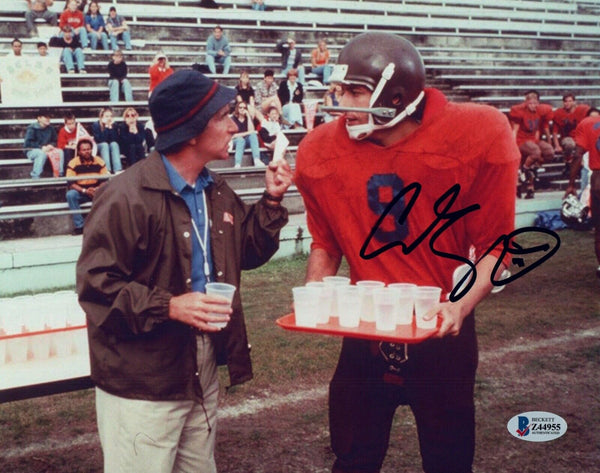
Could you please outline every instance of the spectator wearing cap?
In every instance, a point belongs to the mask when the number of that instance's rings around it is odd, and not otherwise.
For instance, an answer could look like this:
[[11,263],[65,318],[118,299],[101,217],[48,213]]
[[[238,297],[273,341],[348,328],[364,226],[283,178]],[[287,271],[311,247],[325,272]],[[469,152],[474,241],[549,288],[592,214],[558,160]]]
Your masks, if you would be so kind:
[[285,78],[291,68],[297,70],[298,76],[298,80],[301,84],[305,84],[305,70],[302,64],[302,55],[300,51],[296,46],[295,40],[291,37],[288,37],[287,42],[279,41],[276,45],[276,50],[281,53],[282,67],[281,73]]
[[[108,174],[108,171],[103,160],[97,156],[93,156],[93,150],[94,144],[92,140],[87,138],[83,138],[78,141],[76,151],[75,157],[68,163],[66,171],[66,177],[81,177],[85,179],[69,182],[69,187],[66,193],[66,199],[70,210],[80,210],[83,203],[91,201],[94,197],[97,190],[104,182],[93,177],[95,175],[101,175]],[[84,219],[82,213],[75,213],[72,215],[74,226],[73,235],[79,235],[83,233]]]
[[[193,70],[179,70],[158,85],[149,100],[150,113],[157,131],[156,150],[146,159],[99,188],[86,223],[81,254],[77,264],[77,293],[87,317],[92,382],[96,385],[96,413],[106,472],[142,470],[152,467],[152,471],[187,471],[216,472],[214,455],[219,384],[216,365],[227,364],[232,387],[253,378],[239,286],[241,270],[255,268],[266,262],[278,248],[279,231],[287,223],[287,212],[280,202],[293,177],[288,163],[270,164],[265,173],[266,192],[258,202],[249,206],[240,199],[223,178],[206,168],[208,162],[228,160],[228,144],[237,128],[229,116],[229,103],[235,99],[236,92]],[[213,280],[236,286],[232,303],[222,297],[206,294],[206,284]],[[211,323],[225,321],[223,330]]]
[[231,66],[231,50],[228,39],[223,33],[223,28],[217,25],[207,40],[206,47],[206,64],[212,74],[216,74],[216,65],[219,64],[223,66],[223,74],[228,74]]
[[172,74],[173,74],[173,70],[170,66],[166,55],[160,50],[155,56],[152,64],[149,69],[150,82],[149,87],[149,96],[156,86],[161,82]]
[[64,154],[62,150],[57,147],[57,131],[51,126],[49,114],[43,110],[38,110],[36,117],[36,121],[28,126],[25,133],[24,144],[24,151],[27,158],[33,162],[33,168],[30,174],[32,178],[36,179],[41,177],[45,164],[48,159],[49,153],[57,153],[60,158],[59,169],[63,169]]
[[117,14],[116,7],[112,6],[109,9],[109,14],[106,20],[106,26],[109,36],[112,50],[118,50],[118,40],[122,40],[124,42],[126,50],[132,50],[131,37],[128,24],[123,16]]

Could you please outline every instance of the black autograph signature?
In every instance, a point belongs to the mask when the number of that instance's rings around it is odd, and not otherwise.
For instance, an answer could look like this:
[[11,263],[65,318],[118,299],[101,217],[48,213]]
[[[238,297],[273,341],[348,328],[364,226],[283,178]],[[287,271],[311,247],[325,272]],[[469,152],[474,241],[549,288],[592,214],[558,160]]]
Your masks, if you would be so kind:
[[[453,289],[449,296],[451,302],[457,301],[467,293],[475,282],[477,275],[476,264],[483,258],[501,244],[503,249],[493,269],[490,279],[494,286],[503,286],[523,276],[537,267],[554,255],[560,247],[560,237],[554,232],[547,229],[535,227],[524,227],[516,230],[507,235],[501,235],[479,259],[474,262],[462,256],[440,251],[435,246],[435,242],[440,235],[462,217],[480,208],[480,204],[474,204],[460,210],[450,211],[460,192],[460,185],[456,184],[449,189],[436,200],[434,207],[436,218],[423,233],[416,238],[412,243],[407,245],[404,241],[392,241],[370,252],[366,252],[368,247],[385,218],[405,195],[411,194],[407,204],[398,218],[398,224],[404,224],[420,193],[422,186],[418,183],[412,183],[401,190],[386,207],[374,225],[360,250],[360,256],[364,259],[371,259],[399,245],[405,255],[409,254],[431,234],[429,246],[434,255],[454,260],[469,266],[469,270]],[[544,234],[554,239],[554,242],[541,244],[525,248],[515,242],[513,238],[526,233],[535,233]],[[509,277],[501,280],[496,279],[502,261],[508,253],[512,258],[512,263],[520,268]],[[523,256],[539,254],[538,258],[526,265]],[[468,280],[467,284],[459,291],[463,283]],[[434,229],[441,223],[441,227]]]

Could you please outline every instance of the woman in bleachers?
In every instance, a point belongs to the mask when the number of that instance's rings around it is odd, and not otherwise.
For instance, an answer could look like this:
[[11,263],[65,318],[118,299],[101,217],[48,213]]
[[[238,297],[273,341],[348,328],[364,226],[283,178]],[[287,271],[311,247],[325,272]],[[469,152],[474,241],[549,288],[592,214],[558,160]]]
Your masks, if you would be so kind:
[[[87,0],[74,0],[76,4],[76,8],[82,12],[85,10],[85,7],[87,3]],[[67,8],[69,3],[72,0],[66,0],[65,3],[65,9]]]
[[234,112],[231,117],[238,129],[237,133],[233,135],[232,140],[235,150],[235,168],[240,168],[245,148],[249,146],[251,150],[253,161],[255,166],[264,167],[264,165],[260,159],[260,153],[258,137],[254,125],[253,120],[248,110],[248,105],[242,101],[237,101]]
[[104,107],[100,112],[98,121],[92,124],[92,133],[98,148],[98,152],[105,163],[109,172],[116,173],[122,170],[120,147],[118,142],[119,138],[116,124],[113,119],[113,111],[111,107]]
[[125,155],[128,165],[130,166],[145,158],[147,149],[146,136],[144,124],[138,121],[139,116],[136,110],[132,107],[128,107],[124,110],[123,117],[123,121],[118,128],[119,144],[121,152]]
[[250,77],[248,72],[244,70],[240,74],[239,80],[236,89],[237,93],[236,100],[238,102],[243,102],[253,108],[255,103],[255,94],[254,89],[250,84]]
[[78,8],[78,4],[77,0],[67,0],[66,7],[61,14],[59,18],[59,26],[62,31],[66,26],[70,26],[73,31],[74,35],[78,36],[81,44],[82,49],[88,47],[89,41],[85,24],[85,19],[83,13]]
[[297,128],[302,126],[303,120],[301,108],[301,104],[304,96],[302,84],[298,80],[298,74],[297,70],[292,68],[287,73],[287,80],[282,81],[278,90],[278,96],[282,106],[282,110],[283,122],[286,127],[292,128]]
[[149,96],[157,85],[174,72],[170,66],[168,60],[166,56],[163,52],[159,51],[156,55],[154,59],[152,64],[149,69],[150,82],[149,87]]
[[106,25],[103,17],[100,13],[100,8],[97,1],[92,1],[89,5],[85,19],[85,25],[90,42],[91,49],[96,50],[98,45],[98,40],[100,40],[104,50],[109,50],[108,39],[106,31]]

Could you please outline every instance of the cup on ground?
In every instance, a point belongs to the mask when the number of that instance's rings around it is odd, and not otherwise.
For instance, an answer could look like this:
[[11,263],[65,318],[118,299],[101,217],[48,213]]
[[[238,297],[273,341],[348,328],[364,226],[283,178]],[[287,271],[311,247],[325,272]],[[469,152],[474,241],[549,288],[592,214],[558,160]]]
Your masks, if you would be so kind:
[[396,327],[396,314],[398,302],[396,292],[392,289],[385,287],[384,288],[374,289],[373,294],[376,329],[383,331],[394,331]]
[[364,321],[371,322],[375,321],[374,305],[373,300],[373,290],[379,288],[385,287],[385,283],[381,281],[366,280],[356,282],[356,286],[359,287],[361,295],[361,313],[360,318]]
[[360,322],[361,298],[361,291],[359,287],[350,285],[348,286],[341,286],[337,288],[338,292],[339,325],[343,327],[358,327]]
[[[231,303],[233,299],[236,288],[235,286],[227,283],[214,282],[206,283],[205,289],[207,294],[220,296],[226,298],[229,302],[229,307],[231,307]],[[209,325],[220,328],[224,328],[227,324],[227,320],[222,322],[209,322]],[[223,318],[224,319],[227,317],[223,314],[217,313],[209,313],[209,315]]]
[[306,283],[306,287],[315,287],[319,289],[319,300],[317,316],[317,324],[325,324],[329,322],[329,319],[332,312],[333,297],[334,293],[333,287],[328,285],[321,281],[312,281]]
[[397,320],[397,325],[407,325],[412,324],[414,309],[414,295],[417,287],[415,284],[407,283],[393,283],[388,285],[388,287],[396,291],[398,299]]
[[437,324],[437,314],[431,320],[425,321],[423,318],[432,308],[440,302],[441,291],[441,287],[425,286],[418,286],[415,292],[414,298],[416,322],[418,328],[429,329],[435,328]]
[[316,327],[318,316],[318,309],[320,288],[312,286],[292,287],[294,305],[295,321],[297,326],[304,327]]

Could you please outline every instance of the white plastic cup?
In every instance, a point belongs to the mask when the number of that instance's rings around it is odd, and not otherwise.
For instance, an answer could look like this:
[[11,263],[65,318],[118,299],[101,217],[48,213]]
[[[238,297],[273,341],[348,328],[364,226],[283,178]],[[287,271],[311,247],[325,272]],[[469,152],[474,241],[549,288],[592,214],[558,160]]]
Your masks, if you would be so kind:
[[415,292],[415,309],[416,323],[418,328],[429,329],[435,328],[437,324],[437,314],[431,320],[425,321],[423,318],[430,310],[440,302],[441,291],[441,287],[425,286],[418,286]]
[[[17,335],[25,333],[24,316],[27,302],[30,296],[22,296],[13,298],[6,298],[3,302],[4,330],[7,335]],[[27,361],[28,349],[28,340],[26,336],[14,338],[6,339],[6,360],[15,363],[19,363]]]
[[28,351],[31,353],[34,360],[47,360],[50,355],[51,335],[47,333],[40,334],[28,337]]
[[371,322],[375,321],[375,317],[373,297],[373,290],[379,288],[385,287],[385,283],[381,281],[367,280],[357,281],[355,286],[359,287],[361,294],[361,313],[360,318],[364,321]]
[[318,309],[320,288],[312,286],[314,287],[301,286],[292,288],[294,304],[295,321],[297,326],[302,327],[316,327],[318,316]]
[[348,328],[358,327],[360,323],[361,307],[361,289],[356,286],[349,285],[337,287],[338,293],[339,325],[343,327],[350,327]]
[[323,278],[323,282],[328,286],[332,287],[333,291],[333,297],[331,317],[338,317],[339,313],[337,302],[338,297],[337,294],[337,288],[341,286],[345,286],[350,285],[350,278],[342,276],[327,276]]
[[315,281],[310,282],[306,283],[306,287],[315,287],[319,289],[319,300],[317,316],[317,324],[324,324],[328,323],[332,312],[332,308],[334,291],[332,287],[323,282]]
[[0,367],[4,365],[6,361],[6,348],[7,340],[0,339]]
[[417,285],[409,283],[393,283],[388,285],[388,287],[393,289],[396,291],[398,299],[397,322],[398,325],[409,325],[413,323],[414,305],[414,296],[417,286]]
[[[214,282],[206,283],[206,294],[214,295],[223,297],[229,300],[229,307],[231,307],[231,303],[233,299],[236,288],[235,286],[227,283]],[[222,322],[209,322],[209,325],[220,328],[224,328],[229,322],[226,321]],[[218,317],[225,318],[224,314],[216,313],[210,313],[209,315]]]
[[375,314],[376,329],[382,331],[394,331],[396,327],[396,319],[397,305],[398,303],[396,291],[389,288],[386,287],[373,290],[373,295]]

